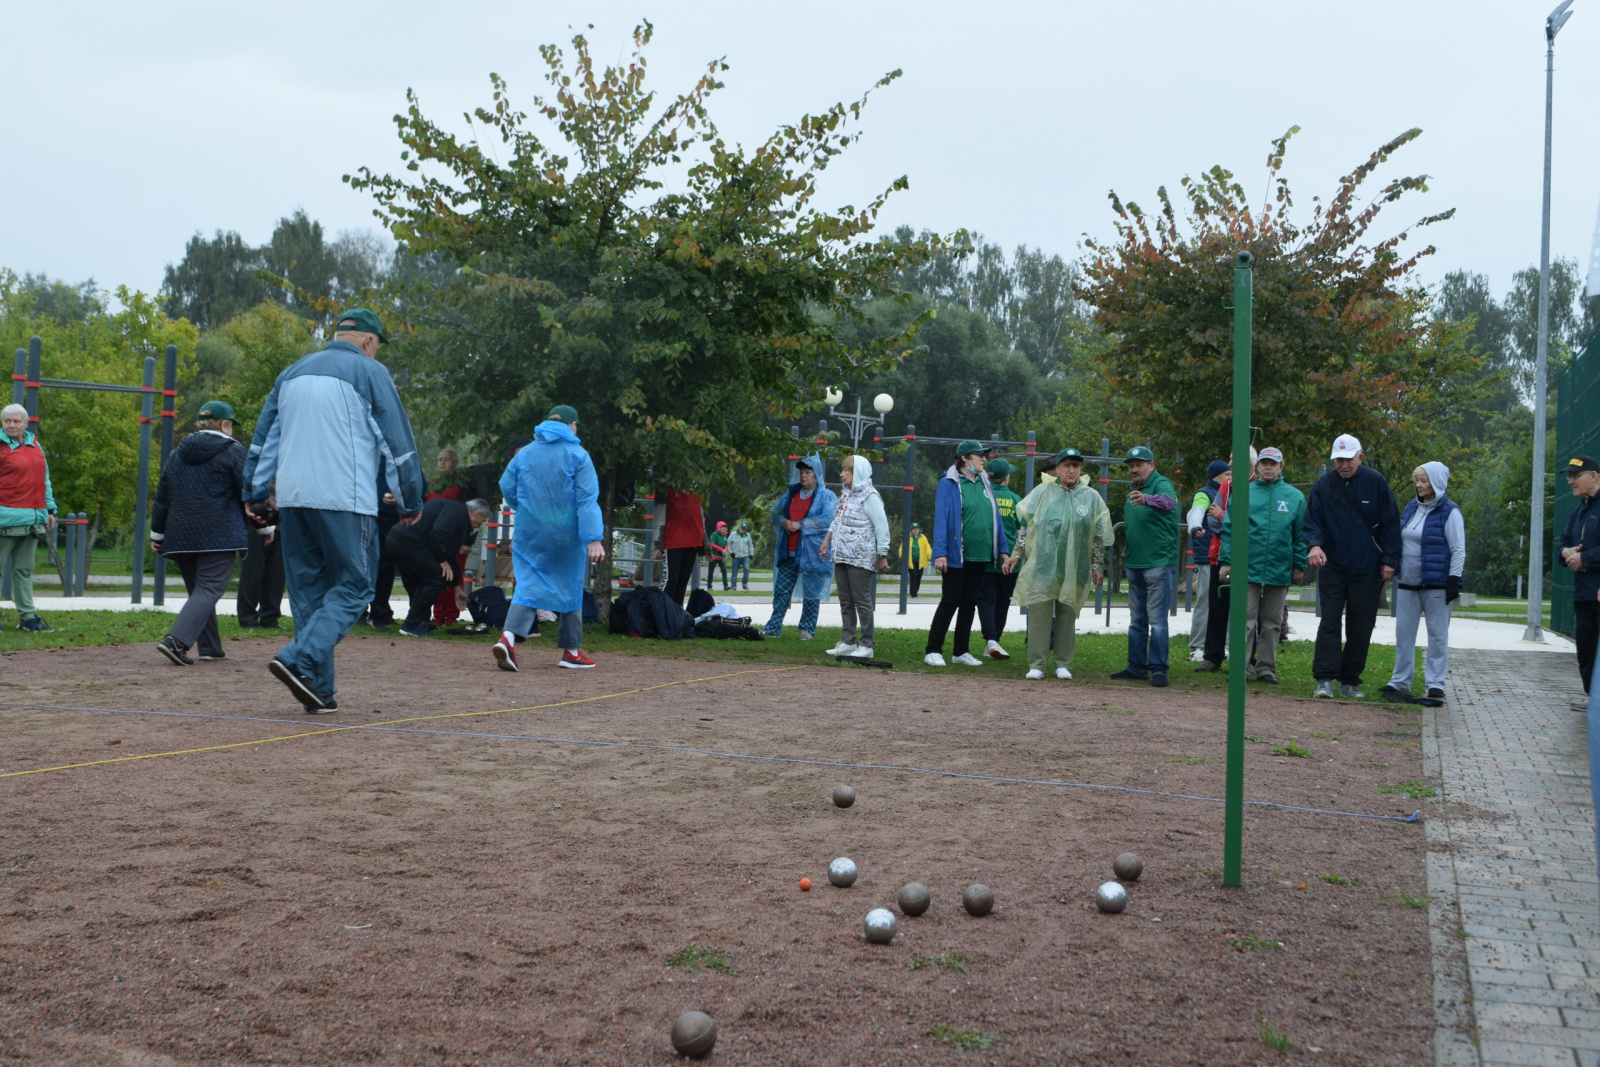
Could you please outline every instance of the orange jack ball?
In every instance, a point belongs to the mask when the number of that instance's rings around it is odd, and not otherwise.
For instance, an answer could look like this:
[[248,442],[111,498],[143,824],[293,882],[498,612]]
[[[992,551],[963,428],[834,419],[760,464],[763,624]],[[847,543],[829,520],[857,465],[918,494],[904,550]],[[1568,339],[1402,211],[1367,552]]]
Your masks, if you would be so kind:
[[802,878],[799,882],[799,887],[801,891],[809,891],[812,886],[811,880],[808,878]]

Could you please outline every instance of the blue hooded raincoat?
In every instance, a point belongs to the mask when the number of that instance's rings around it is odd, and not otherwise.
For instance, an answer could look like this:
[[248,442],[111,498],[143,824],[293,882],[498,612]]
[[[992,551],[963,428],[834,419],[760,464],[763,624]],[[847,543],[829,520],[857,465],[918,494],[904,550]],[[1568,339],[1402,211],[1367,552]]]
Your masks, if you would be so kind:
[[516,512],[512,546],[516,585],[512,603],[554,612],[579,611],[582,607],[588,543],[603,539],[603,519],[598,503],[598,479],[593,463],[571,427],[558,420],[546,420],[536,428],[533,442],[516,453],[499,483],[507,506]]
[[[796,563],[802,574],[818,574],[832,577],[834,566],[830,556],[818,556],[822,541],[831,526],[837,506],[837,495],[824,486],[824,467],[819,454],[801,458],[800,463],[811,469],[818,479],[809,511],[801,522]],[[770,520],[776,534],[775,564],[789,559],[788,534],[781,525],[787,519],[790,500],[801,491],[798,479],[780,498],[771,509]]]

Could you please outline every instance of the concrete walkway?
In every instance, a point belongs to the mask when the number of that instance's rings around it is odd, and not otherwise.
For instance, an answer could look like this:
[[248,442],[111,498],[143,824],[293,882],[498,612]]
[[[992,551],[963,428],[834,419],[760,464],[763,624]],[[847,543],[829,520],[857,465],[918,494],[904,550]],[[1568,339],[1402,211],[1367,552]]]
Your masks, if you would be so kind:
[[1595,826],[1588,771],[1586,717],[1568,710],[1571,697],[1581,692],[1574,657],[1487,651],[1452,658],[1449,703],[1426,714],[1424,734],[1425,772],[1442,780],[1443,815],[1428,822],[1430,915],[1435,961],[1436,1063],[1440,1065],[1499,1064],[1593,1067],[1600,1054],[1600,885],[1597,881]]

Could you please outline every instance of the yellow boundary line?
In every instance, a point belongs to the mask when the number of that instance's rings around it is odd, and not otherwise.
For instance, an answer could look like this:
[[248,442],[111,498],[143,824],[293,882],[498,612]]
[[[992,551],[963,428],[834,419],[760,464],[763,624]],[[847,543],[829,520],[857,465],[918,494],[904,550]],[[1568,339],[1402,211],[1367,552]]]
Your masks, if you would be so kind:
[[525,707],[419,716],[327,728],[240,742],[114,758],[10,772],[0,774],[2,779],[175,756],[198,754],[331,734],[348,733],[371,727],[386,727],[399,724],[473,717],[474,718],[534,710],[542,710],[619,698],[671,687],[701,683],[753,674],[782,672],[804,669],[806,664],[745,670],[712,676],[680,680],[606,694]]

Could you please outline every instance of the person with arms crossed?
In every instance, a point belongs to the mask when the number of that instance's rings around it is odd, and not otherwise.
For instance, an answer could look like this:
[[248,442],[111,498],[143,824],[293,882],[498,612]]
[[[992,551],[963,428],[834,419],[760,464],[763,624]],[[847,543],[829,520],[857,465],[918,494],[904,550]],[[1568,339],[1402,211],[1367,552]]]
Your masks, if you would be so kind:
[[[1600,496],[1600,462],[1588,454],[1569,458],[1565,471],[1571,494],[1579,500],[1561,536],[1559,563],[1573,571],[1575,624],[1574,633],[1580,677],[1585,693],[1590,693],[1597,646],[1600,641],[1600,506],[1595,505]],[[1571,703],[1573,711],[1587,712],[1588,697]]]

